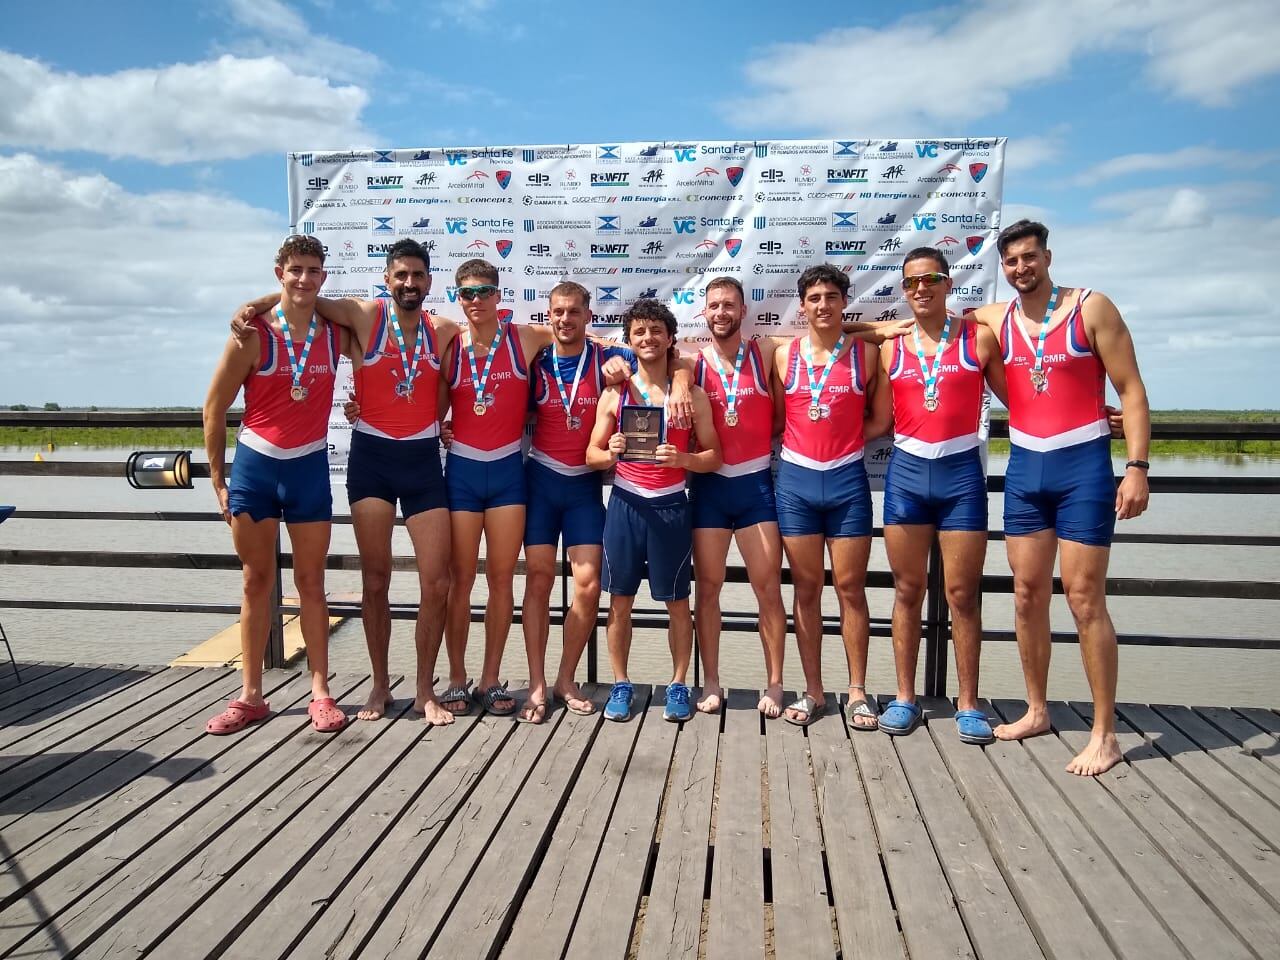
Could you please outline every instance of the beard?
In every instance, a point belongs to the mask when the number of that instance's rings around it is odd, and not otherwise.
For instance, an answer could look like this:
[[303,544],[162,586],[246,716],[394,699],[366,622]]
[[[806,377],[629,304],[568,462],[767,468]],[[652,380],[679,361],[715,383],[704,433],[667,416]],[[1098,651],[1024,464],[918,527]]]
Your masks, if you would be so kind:
[[425,299],[425,294],[420,290],[407,291],[403,289],[393,293],[393,298],[397,306],[405,310],[415,310],[420,309]]

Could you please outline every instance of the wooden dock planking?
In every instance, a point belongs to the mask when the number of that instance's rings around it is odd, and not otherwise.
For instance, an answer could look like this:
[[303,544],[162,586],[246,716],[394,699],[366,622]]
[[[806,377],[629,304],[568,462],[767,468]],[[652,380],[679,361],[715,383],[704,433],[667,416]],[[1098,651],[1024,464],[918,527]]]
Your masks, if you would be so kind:
[[[1235,775],[1258,795],[1274,804],[1280,804],[1276,797],[1280,792],[1280,773],[1273,769],[1258,757],[1244,750],[1239,741],[1189,707],[1169,705],[1152,705],[1152,709],[1212,758]],[[1259,740],[1266,738],[1266,734],[1258,733]],[[1240,720],[1240,726],[1251,726]]]
[[[1140,771],[1141,762],[1168,763],[1143,737],[1124,724],[1117,725],[1117,737],[1126,761],[1096,779],[1114,798],[1147,837],[1161,849],[1167,859],[1191,883],[1219,917],[1249,946],[1280,940],[1280,915],[1187,818],[1157,791]],[[1054,729],[1073,756],[1086,746],[1090,736],[1089,722],[1065,704],[1050,703],[1050,716]]]
[[[907,951],[912,960],[935,960],[976,957],[960,916],[942,866],[890,737],[877,731],[850,730],[848,737],[856,756],[879,841],[880,849]],[[928,735],[923,728],[916,735]]]
[[1044,841],[1001,780],[988,753],[1003,746],[998,742],[979,751],[960,741],[953,722],[930,724],[928,729],[984,837],[1011,890],[1046,956],[1059,960],[1096,960],[1116,956]]
[[[669,775],[661,833],[637,956],[641,958],[698,957],[708,860],[721,714],[708,715],[695,712],[690,721],[680,724]],[[692,690],[690,699],[696,701],[702,692]]]
[[[735,956],[948,957],[1191,957],[1269,960],[1280,934],[1275,848],[1244,811],[1277,809],[1245,775],[1261,769],[1274,743],[1267,717],[1219,708],[1131,708],[1153,743],[1122,722],[1118,731],[1127,762],[1091,781],[1066,775],[1061,768],[1088,738],[1088,708],[1051,703],[1054,734],[984,750],[959,744],[948,702],[926,702],[930,723],[906,739],[846,732],[838,708],[806,730],[758,718],[754,694],[731,690],[722,717],[700,715],[683,727],[661,722],[661,694],[626,725],[554,711],[540,728],[488,716],[430,729],[400,705],[384,720],[325,737],[308,729],[306,678],[269,672],[277,715],[230,738],[203,734],[205,716],[237,685],[236,674],[139,671],[81,668],[23,702],[42,727],[23,741],[32,754],[4,770],[6,799],[21,803],[0,839],[0,956],[28,957],[392,957]],[[369,679],[335,680],[334,693],[355,707]]]
[[[511,960],[550,960],[560,957],[575,925],[603,837],[619,795],[619,791],[642,724],[637,720],[624,724],[603,722],[554,830],[544,856],[537,869],[500,955]],[[638,684],[635,690],[637,702],[648,703],[649,688]],[[592,698],[600,711],[607,697],[607,687]]]
[[676,739],[676,725],[662,721],[664,703],[660,687],[652,688],[647,706],[637,686],[636,708],[629,723],[641,725],[614,809],[604,833],[589,885],[565,953],[566,960],[593,960],[600,957],[625,957],[634,933],[645,880],[655,839],[659,812]]
[[936,854],[942,866],[955,903],[974,951],[981,958],[1016,957],[1030,960],[1044,955],[956,787],[934,740],[936,736],[954,735],[954,719],[949,704],[921,699],[927,726],[908,736],[893,738],[893,743]]
[[[1117,955],[1125,960],[1178,956],[1180,946],[1151,911],[1104,846],[1050,781],[1076,777],[1062,769],[1046,779],[1022,742],[998,740],[984,749],[994,768],[1040,837],[1044,840],[1061,869]],[[991,706],[983,701],[979,708],[992,715]],[[948,704],[940,713],[955,716]]]
[[1273,711],[1260,708],[1251,708],[1235,707],[1234,711],[1274,737],[1280,738],[1280,715]]
[[724,705],[724,730],[721,736],[713,865],[706,948],[706,960],[765,960],[764,924],[763,811],[761,780],[763,740],[756,696],[752,692],[737,690],[729,692]]
[[[822,857],[822,842],[808,756],[808,742],[803,728],[779,720],[766,725],[765,741],[767,761],[771,881],[775,951],[780,948],[805,957],[833,957],[836,951],[829,898]],[[792,703],[797,696],[789,691],[782,702]],[[827,715],[832,720],[841,716],[838,711]]]
[[108,665],[80,670],[70,668],[71,677],[59,680],[63,672],[48,678],[53,683],[41,688],[42,677],[31,685],[40,689],[33,691],[23,686],[0,698],[0,728],[11,728],[5,732],[11,738],[30,735],[51,724],[59,723],[66,715],[144,679],[164,668]]
[[[1280,745],[1274,736],[1260,729],[1235,712],[1225,707],[1194,707],[1195,712],[1229,737],[1247,756],[1257,759],[1267,768],[1263,780],[1262,795],[1279,804],[1280,784]],[[1238,770],[1252,786],[1257,784],[1248,767],[1240,766]]]
[[[1134,831],[1135,818],[1102,781],[1124,776],[1125,764],[1098,778],[1081,778],[1066,772],[1065,767],[1079,750],[1070,748],[1059,736],[1047,735],[1021,741],[1027,753],[1127,876],[1138,894],[1191,957],[1215,956],[1227,960],[1246,960],[1253,955],[1221,918],[1211,908],[1177,868],[1175,861],[1142,830]],[[1007,722],[1023,715],[1026,705],[1023,701],[999,700],[992,705]],[[1085,729],[1081,723],[1077,732],[1087,733]]]
[[[512,925],[515,913],[539,867],[539,860],[603,721],[600,711],[590,716],[577,715],[563,710],[557,734],[516,796],[502,823],[451,910],[441,918],[438,932],[427,948],[431,955],[463,960],[496,957]],[[546,724],[554,714],[548,710]]]

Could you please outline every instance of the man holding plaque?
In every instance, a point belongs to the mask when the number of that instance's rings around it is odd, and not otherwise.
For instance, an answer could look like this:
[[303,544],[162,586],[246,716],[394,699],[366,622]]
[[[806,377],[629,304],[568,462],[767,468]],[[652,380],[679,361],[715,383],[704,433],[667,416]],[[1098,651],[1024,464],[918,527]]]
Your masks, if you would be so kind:
[[802,310],[810,331],[775,353],[775,373],[782,386],[777,401],[785,427],[776,490],[779,526],[793,578],[795,629],[806,689],[783,715],[789,722],[807,726],[826,709],[822,675],[822,595],[825,579],[824,551],[830,554],[849,675],[849,723],[854,730],[875,730],[878,724],[876,710],[864,691],[870,627],[865,588],[872,525],[871,498],[863,457],[864,435],[874,436],[888,429],[891,415],[890,397],[883,377],[879,375],[878,348],[845,333],[842,324],[850,284],[847,274],[827,263],[807,269],[797,281]]
[[[212,484],[224,519],[230,524],[234,545],[245,571],[240,624],[243,681],[240,696],[206,724],[207,732],[218,735],[234,733],[269,716],[269,705],[263,697],[262,676],[276,570],[277,533],[281,518],[286,522],[293,555],[293,577],[300,601],[300,618],[311,678],[312,699],[307,710],[315,730],[334,733],[345,726],[346,716],[331,697],[328,685],[328,617],[324,581],[332,514],[328,467],[327,428],[342,337],[315,312],[317,294],[326,279],[323,245],[312,236],[290,236],[277,252],[275,273],[282,287],[269,309],[252,318],[250,337],[230,337],[215,372],[203,409],[204,437]],[[229,485],[225,470],[226,414],[243,386],[246,405]]]
[[721,453],[706,394],[697,386],[692,390],[693,428],[669,425],[667,411],[670,392],[669,366],[678,325],[670,310],[655,300],[638,300],[623,316],[625,337],[639,360],[639,371],[620,387],[607,391],[600,401],[585,462],[599,471],[617,467],[606,517],[601,585],[610,595],[607,634],[610,659],[615,681],[605,712],[606,719],[624,721],[630,717],[634,691],[628,677],[632,606],[647,562],[650,593],[666,605],[669,617],[668,637],[673,661],[672,682],[667,686],[664,719],[680,722],[692,716],[686,677],[692,653],[693,626],[689,603],[692,549],[689,502],[686,493],[686,471],[705,474],[721,466]]
[[[1114,719],[1118,663],[1116,634],[1106,606],[1105,583],[1115,520],[1140,516],[1148,505],[1149,406],[1130,334],[1114,303],[1103,294],[1083,288],[1059,287],[1048,276],[1052,258],[1045,225],[1023,219],[1002,231],[997,240],[1004,276],[1019,295],[1012,302],[983,307],[976,316],[998,336],[1007,379],[1011,452],[1006,474],[1004,526],[1009,563],[1015,582],[1015,625],[1027,690],[1028,712],[1015,722],[995,727],[995,737],[1009,741],[1048,732],[1047,683],[1051,644],[1049,612],[1055,556],[1059,559],[1064,591],[1074,621],[1095,706],[1090,743],[1066,766],[1068,771],[1085,777],[1105,772],[1121,760]],[[1110,458],[1110,430],[1104,402],[1108,377],[1119,394],[1128,455],[1124,477],[1117,489]]]

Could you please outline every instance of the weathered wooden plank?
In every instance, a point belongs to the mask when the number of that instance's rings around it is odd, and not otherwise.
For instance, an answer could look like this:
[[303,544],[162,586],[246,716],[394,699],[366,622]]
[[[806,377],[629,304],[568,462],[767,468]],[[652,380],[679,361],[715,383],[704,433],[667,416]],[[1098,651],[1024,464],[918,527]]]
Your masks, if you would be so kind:
[[959,741],[954,723],[930,723],[927,728],[954,779],[1043,952],[1054,960],[1094,960],[1116,956],[1041,838],[997,774],[987,754],[991,747],[979,751]]
[[[930,730],[920,729],[913,734],[892,739],[899,758],[975,953],[982,958],[1041,958],[1043,954],[950,775],[934,741],[933,736],[955,736],[954,712],[946,701],[925,700],[921,701]],[[969,746],[977,760],[978,748]]]
[[[984,749],[1001,779],[1050,851],[1096,922],[1097,927],[1119,957],[1129,960],[1177,956],[1180,951],[1177,943],[1133,887],[1129,879],[1065,799],[1045,777],[1022,743],[998,740]],[[954,712],[945,701],[929,701],[938,716],[954,717]],[[1053,775],[1057,780],[1075,776],[1061,769]],[[953,723],[949,734],[960,742]],[[980,707],[990,713],[990,704],[982,703]]]
[[68,663],[43,662],[27,663],[19,661],[20,677],[15,676],[11,667],[6,663],[0,660],[0,693],[7,693],[50,673],[72,666]]
[[[1280,744],[1274,736],[1260,729],[1229,708],[1221,707],[1196,707],[1195,711],[1224,733],[1249,756],[1258,759],[1267,769],[1267,775],[1259,790],[1267,798],[1279,803],[1280,785]],[[1250,782],[1248,767],[1241,767],[1238,771],[1246,776],[1246,782]],[[1178,721],[1161,707],[1159,709],[1169,719]]]
[[[103,883],[101,869],[89,868],[95,886],[81,894],[46,927],[22,947],[23,956],[65,956],[73,946],[99,955],[115,947],[126,948],[147,934],[149,923],[176,921],[168,905],[149,898],[157,889],[179,896],[202,866],[233,868],[235,861],[226,860],[226,852],[246,843],[256,845],[269,837],[272,825],[300,807],[329,770],[325,753],[336,750],[348,756],[363,738],[334,737],[310,731],[305,712],[307,697],[302,695],[290,708],[274,714],[249,740],[249,748],[268,730],[279,737],[277,748],[268,750],[269,762],[242,769],[230,781],[220,781],[214,798],[200,790],[201,778],[190,778],[127,824],[129,855]],[[54,876],[50,891],[61,898],[67,896],[56,888],[67,886],[83,890],[81,873],[100,852],[91,850]],[[330,685],[337,695],[359,697],[369,682],[339,679]],[[119,832],[108,837],[103,852],[111,857]]]
[[150,749],[150,740],[197,714],[204,720],[212,705],[240,688],[235,680],[229,676],[223,680],[224,686],[196,691],[175,705],[172,712],[162,712],[143,721],[138,727],[124,731],[115,739],[83,751],[42,779],[38,779],[0,803],[0,823],[13,852],[23,851],[54,831],[83,811],[108,798],[158,762],[160,756]]
[[860,770],[905,943],[912,960],[975,957],[974,952],[959,915],[944,872],[890,737],[877,732],[850,731],[849,737]]
[[21,688],[11,692],[11,696],[20,697],[18,701],[0,710],[0,727],[19,726],[17,733],[27,735],[47,725],[65,721],[74,722],[72,718],[79,709],[140,681],[161,668],[130,666],[104,666],[81,671],[67,679],[30,694]]
[[[1136,728],[1188,778],[1202,788],[1216,806],[1231,813],[1253,837],[1263,838],[1264,846],[1269,847],[1270,873],[1274,869],[1277,880],[1276,893],[1280,895],[1280,822],[1280,810],[1195,744],[1180,730],[1150,707],[1133,704],[1121,704],[1118,709],[1122,716]],[[1237,748],[1233,748],[1236,756],[1249,763],[1257,763],[1253,759],[1240,755]],[[1224,824],[1229,818],[1218,816],[1216,820]],[[1218,737],[1225,738],[1214,730]]]
[[63,740],[48,746],[59,748],[40,751],[38,744],[25,741],[18,747],[23,751],[4,758],[14,762],[0,777],[0,829],[6,829],[13,820],[142,745],[158,721],[166,727],[181,720],[182,714],[173,712],[190,697],[199,697],[202,704],[210,701],[209,685],[220,694],[226,687],[227,671],[177,673],[163,688],[141,689],[151,681],[136,684],[112,700],[121,700],[123,709],[80,732],[59,726]]
[[574,927],[565,956],[567,960],[595,960],[602,957],[624,957],[633,936],[647,866],[653,848],[659,809],[676,739],[676,725],[662,721],[663,698],[655,692],[646,709],[641,698],[631,723],[642,724],[610,821],[606,829],[580,913],[581,920]]
[[[603,721],[554,830],[547,849],[516,916],[500,956],[517,960],[559,960],[569,939],[592,874],[592,870],[642,724],[639,720],[624,724]],[[646,686],[636,686],[637,703],[647,703],[649,692]],[[607,687],[594,697],[601,709],[607,696]]]
[[[705,890],[721,715],[696,714],[680,726],[669,777],[657,857],[637,957],[697,957]],[[694,699],[702,694],[695,690]]]
[[[808,739],[816,790],[817,805],[842,957],[849,958],[877,958],[881,960],[905,957],[904,946],[897,923],[868,806],[868,799],[844,724],[822,721],[808,727]],[[835,696],[827,694],[827,716],[833,721],[841,715]]]
[[720,767],[718,786],[714,854],[706,949],[707,960],[764,960],[764,894],[761,772],[763,743],[756,695],[751,691],[731,690],[724,705],[724,728],[719,749]]
[[[69,819],[59,821],[56,830],[40,828],[33,815],[14,825],[6,835],[13,857],[0,868],[0,908],[6,905],[25,889],[15,881],[20,875],[32,883],[65,865],[72,857],[107,834],[121,830],[126,822],[166,790],[198,772],[201,748],[210,757],[233,746],[259,728],[255,727],[227,738],[203,738],[204,710],[185,721],[180,713],[175,716],[172,727],[149,742],[145,752],[136,751],[118,762],[135,768],[135,776],[130,784],[102,797],[99,803],[80,805],[68,812]],[[289,671],[268,671],[264,676],[264,687],[273,697],[278,689],[297,677]],[[235,754],[236,760],[248,755],[242,750]]]
[[[280,829],[235,868],[219,871],[220,884],[203,895],[191,912],[148,948],[158,956],[217,957],[250,921],[293,878],[307,882],[321,872],[334,842],[330,835],[349,817],[366,821],[362,808],[365,803],[385,804],[389,797],[383,786],[389,772],[400,766],[417,766],[421,761],[415,746],[427,729],[425,724],[408,721],[396,722],[408,712],[412,702],[405,699],[387,717],[387,722],[359,725],[375,734],[368,746],[306,803],[305,814],[281,825]],[[403,783],[398,797],[391,798],[393,809],[402,808],[412,795],[413,785]],[[338,851],[340,859],[350,852]]]
[[[1210,956],[1246,960],[1253,955],[1209,906],[1146,833],[1135,831],[1130,817],[1098,778],[1083,778],[1067,773],[1065,768],[1075,754],[1058,736],[1043,736],[1023,740],[1025,752],[1098,840],[1099,844],[1126,874],[1140,898],[1160,917],[1161,923],[1178,940],[1189,957]],[[1024,715],[1025,702],[1000,700],[993,705],[1007,721]]]
[[[1093,780],[1102,785],[1133,822],[1160,848],[1174,869],[1199,892],[1212,910],[1236,933],[1240,941],[1257,954],[1258,945],[1280,942],[1280,915],[1239,872],[1200,832],[1155,789],[1142,771],[1168,769],[1169,763],[1139,734],[1123,722],[1117,723],[1117,737],[1126,761]],[[1065,704],[1050,703],[1050,719],[1068,753],[1073,756],[1088,744],[1091,724]]]
[[[1149,732],[1137,731],[1126,723],[1124,729],[1141,733],[1159,752],[1153,757],[1141,755],[1129,762],[1222,853],[1275,907],[1280,907],[1280,853],[1235,814],[1213,793],[1186,772],[1185,764],[1204,769],[1203,777],[1212,782],[1222,781],[1229,791],[1253,794],[1245,786],[1211,760],[1147,707],[1123,705],[1123,714],[1134,716],[1148,726],[1158,728],[1160,736],[1153,740]],[[1071,706],[1087,720],[1091,720],[1092,704],[1072,702]],[[1166,748],[1185,751],[1170,756],[1159,747],[1163,743]]]
[[600,712],[586,718],[566,711],[553,741],[538,762],[453,907],[438,920],[438,932],[428,945],[430,955],[463,960],[495,957],[505,941],[517,908],[539,867],[538,857],[549,839],[602,720]]
[[[461,883],[466,875],[446,862],[427,863],[428,854],[434,852],[465,803],[472,812],[487,794],[481,791],[480,784],[506,783],[500,776],[488,780],[487,774],[515,729],[514,723],[490,717],[457,719],[450,729],[470,727],[459,747],[359,868],[358,875],[323,903],[316,904],[322,911],[309,925],[302,939],[278,955],[282,957],[355,957],[389,905],[395,901],[414,876],[427,869],[436,870],[443,881]],[[243,956],[276,956],[275,951],[260,953],[252,941]]]
[[35,668],[29,676],[25,677],[23,683],[14,685],[0,694],[0,710],[7,710],[26,699],[82,676],[87,672],[98,669],[94,667],[67,664],[63,667]]
[[1271,710],[1259,708],[1235,707],[1235,712],[1275,737],[1280,737],[1280,716]]
[[[766,747],[769,811],[770,863],[775,941],[789,953],[806,957],[834,957],[836,951],[828,891],[823,866],[822,845],[808,755],[808,742],[803,728],[784,722],[766,724]],[[816,722],[833,724],[839,721],[838,710]],[[796,697],[788,692],[784,702],[791,702]]]
[[[1151,705],[1155,711],[1189,740],[1205,751],[1208,756],[1233,773],[1258,795],[1280,806],[1280,773],[1266,765],[1260,758],[1245,751],[1237,740],[1187,706]],[[1261,741],[1271,739],[1242,720],[1235,718],[1240,727],[1247,727]]]
[[[565,740],[560,728],[561,714],[553,713],[542,725],[519,724],[472,796],[445,829],[438,843],[414,872],[406,886],[390,905],[385,905],[368,941],[352,956],[364,960],[418,957],[427,947],[439,924],[468,884],[471,875],[545,750],[555,750]],[[344,952],[335,952],[334,956],[349,956]]]

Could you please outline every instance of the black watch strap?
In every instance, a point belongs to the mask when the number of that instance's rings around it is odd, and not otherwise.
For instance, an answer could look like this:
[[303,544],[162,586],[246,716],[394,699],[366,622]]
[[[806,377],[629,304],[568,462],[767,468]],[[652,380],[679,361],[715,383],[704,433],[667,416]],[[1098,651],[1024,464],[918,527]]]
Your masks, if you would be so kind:
[[1126,468],[1136,467],[1145,470],[1150,470],[1150,464],[1147,460],[1133,459],[1126,462]]

